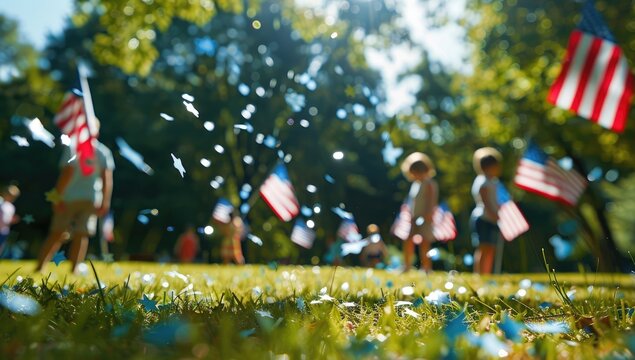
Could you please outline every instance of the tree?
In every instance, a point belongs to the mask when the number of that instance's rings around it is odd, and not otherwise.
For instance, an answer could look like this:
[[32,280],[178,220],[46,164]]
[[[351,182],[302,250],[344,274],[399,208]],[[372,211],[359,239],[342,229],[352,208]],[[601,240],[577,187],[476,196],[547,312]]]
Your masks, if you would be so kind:
[[[635,165],[630,154],[635,144],[631,139],[634,128],[630,125],[625,133],[619,136],[552,106],[545,101],[548,89],[559,71],[568,37],[577,20],[581,5],[574,2],[525,1],[468,1],[468,12],[465,23],[468,28],[468,39],[474,49],[471,61],[474,70],[457,85],[461,87],[465,96],[462,106],[476,121],[480,133],[493,138],[500,143],[517,143],[520,151],[524,142],[531,137],[555,157],[567,156],[573,159],[577,169],[586,174],[595,166],[616,169],[622,174],[631,173]],[[605,211],[607,199],[597,184],[592,183],[578,209],[574,209],[571,214],[582,221],[590,247],[596,256],[602,259],[601,266],[605,269],[614,269],[620,256],[614,243]],[[624,24],[632,21],[628,16],[630,8],[629,4],[597,1],[597,7],[606,16],[608,24]],[[620,26],[613,29],[617,38],[626,44],[628,27]],[[633,50],[625,45],[626,56],[632,58]]]

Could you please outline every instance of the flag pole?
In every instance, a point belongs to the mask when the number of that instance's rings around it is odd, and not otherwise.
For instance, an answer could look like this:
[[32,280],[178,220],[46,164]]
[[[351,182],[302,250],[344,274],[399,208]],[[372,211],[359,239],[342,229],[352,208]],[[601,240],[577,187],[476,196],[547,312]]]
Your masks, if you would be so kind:
[[89,73],[86,63],[80,60],[77,67],[80,81],[81,92],[82,92],[87,124],[89,131],[92,136],[96,136],[96,118],[93,105],[92,98],[87,78]]

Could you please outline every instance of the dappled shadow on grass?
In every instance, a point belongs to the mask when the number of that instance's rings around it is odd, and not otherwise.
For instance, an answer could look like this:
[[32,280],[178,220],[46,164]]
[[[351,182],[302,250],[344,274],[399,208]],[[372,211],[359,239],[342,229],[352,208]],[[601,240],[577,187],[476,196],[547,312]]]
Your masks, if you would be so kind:
[[[167,358],[182,357],[209,358],[268,358],[284,354],[291,358],[391,358],[395,357],[418,358],[497,356],[546,356],[553,353],[561,357],[631,356],[634,295],[632,277],[611,274],[591,275],[574,274],[558,276],[559,291],[555,291],[547,275],[510,275],[482,278],[473,274],[412,272],[404,274],[355,268],[346,268],[258,265],[241,267],[131,263],[94,264],[100,286],[88,265],[79,276],[66,275],[66,264],[50,268],[52,272],[43,276],[30,274],[31,263],[1,262],[0,267],[1,280],[7,279],[2,289],[0,316],[0,355],[5,358],[32,357],[45,352],[53,357],[73,357],[110,358],[114,356]],[[15,301],[33,302],[38,309],[25,313]]]

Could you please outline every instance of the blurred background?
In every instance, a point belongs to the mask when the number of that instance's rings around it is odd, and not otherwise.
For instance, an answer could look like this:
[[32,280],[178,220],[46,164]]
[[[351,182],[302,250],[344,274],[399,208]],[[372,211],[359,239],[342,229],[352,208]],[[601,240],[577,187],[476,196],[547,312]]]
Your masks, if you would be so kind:
[[[545,102],[548,88],[558,74],[570,31],[578,24],[581,2],[525,0],[314,0],[55,0],[0,2],[0,184],[17,184],[23,192],[15,204],[22,221],[14,226],[11,241],[24,251],[16,255],[33,258],[46,235],[52,212],[43,194],[55,185],[62,145],[52,120],[65,92],[78,87],[77,66],[81,59],[91,70],[90,84],[95,111],[102,124],[100,139],[115,155],[113,206],[116,236],[111,248],[116,259],[167,259],[179,234],[191,223],[202,229],[209,224],[214,205],[222,196],[242,210],[253,234],[263,239],[261,246],[247,240],[243,245],[247,262],[320,263],[342,220],[329,209],[339,207],[353,213],[360,229],[376,222],[387,244],[400,247],[402,242],[388,233],[410,186],[399,170],[399,162],[413,150],[428,153],[437,166],[441,196],[455,215],[459,236],[454,242],[438,245],[441,250],[435,268],[469,269],[464,256],[472,252],[467,219],[474,205],[469,191],[475,174],[471,164],[473,150],[482,146],[496,146],[504,155],[503,179],[531,225],[531,231],[505,246],[504,271],[542,271],[542,248],[550,259],[557,255],[559,270],[597,269],[615,270],[633,265],[628,253],[635,248],[635,157],[635,130],[632,117],[623,135],[614,134]],[[574,163],[591,182],[577,207],[566,207],[513,187],[511,183],[519,160],[530,138],[561,163]],[[280,222],[263,201],[252,197],[279,161],[285,162],[305,218],[313,221],[317,235],[313,248],[307,251],[288,240],[293,224]],[[595,2],[630,60],[635,56],[635,1]],[[33,139],[23,120],[37,118],[57,137],[55,148]],[[220,260],[218,233],[202,234],[201,262]],[[148,167],[143,172],[119,154],[125,143],[141,155]],[[184,179],[174,168],[171,153],[182,159],[186,172]],[[96,242],[89,251],[98,253]]]

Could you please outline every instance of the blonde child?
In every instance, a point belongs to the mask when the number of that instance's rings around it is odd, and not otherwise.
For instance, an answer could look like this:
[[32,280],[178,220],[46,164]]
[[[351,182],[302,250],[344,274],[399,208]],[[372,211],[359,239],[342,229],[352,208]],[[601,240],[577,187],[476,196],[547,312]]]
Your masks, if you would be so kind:
[[426,256],[434,240],[433,231],[433,213],[438,204],[438,185],[434,178],[436,171],[430,158],[425,154],[416,152],[409,155],[404,161],[401,168],[405,177],[412,182],[408,198],[408,202],[410,206],[412,223],[410,234],[404,246],[404,253],[405,271],[408,271],[412,265],[415,244],[419,245],[420,264],[422,269],[428,272],[432,270],[432,261]]
[[474,152],[473,165],[477,174],[472,187],[472,195],[476,204],[471,216],[472,243],[476,248],[474,256],[474,272],[481,274],[488,274],[492,273],[497,243],[501,234],[497,225],[499,208],[497,194],[497,188],[498,178],[501,173],[501,165],[502,155],[496,149],[489,147],[483,147]]

